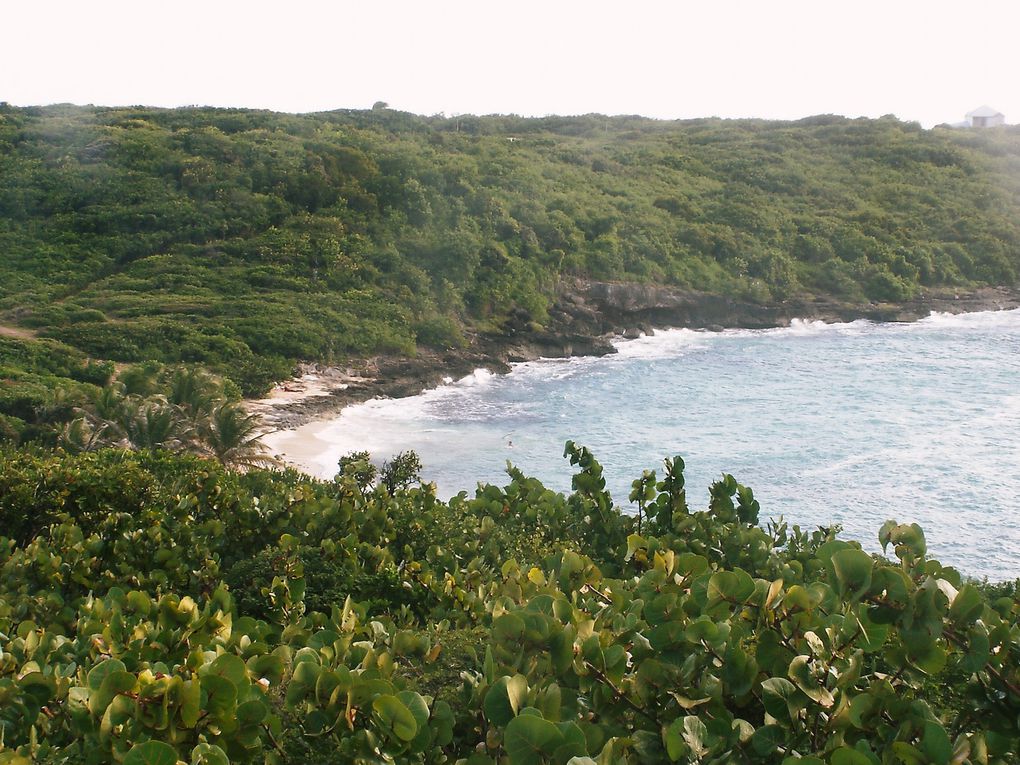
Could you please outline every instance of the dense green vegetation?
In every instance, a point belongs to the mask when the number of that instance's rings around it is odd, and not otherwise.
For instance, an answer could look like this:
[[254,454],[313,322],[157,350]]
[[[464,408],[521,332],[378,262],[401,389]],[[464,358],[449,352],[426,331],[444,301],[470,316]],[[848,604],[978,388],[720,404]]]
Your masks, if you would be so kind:
[[[562,277],[655,281],[768,302],[804,292],[836,295],[851,301],[897,301],[934,285],[1013,284],[1020,264],[1020,132],[1011,128],[981,131],[930,130],[897,121],[816,117],[796,122],[698,120],[667,123],[633,117],[423,117],[382,109],[298,116],[246,110],[71,107],[17,108],[0,104],[0,322],[33,328],[54,341],[47,353],[121,362],[201,363],[230,376],[247,396],[288,375],[295,360],[334,360],[383,352],[413,354],[417,345],[458,346],[471,332],[542,325]],[[89,375],[74,366],[72,379]]]
[[475,334],[541,328],[560,286],[572,277],[657,282],[766,302],[811,292],[854,301],[900,301],[927,287],[1015,283],[1020,269],[1020,131],[923,131],[892,119],[664,123],[637,118],[419,117],[383,109],[298,116],[236,110],[54,107],[19,109],[0,104],[0,440],[23,445],[0,452],[0,764],[229,765],[235,763],[773,763],[815,765],[1011,763],[1020,756],[1020,605],[1014,585],[977,585],[927,557],[921,528],[889,521],[878,534],[893,559],[868,554],[833,528],[805,531],[776,520],[761,526],[753,493],[728,475],[710,488],[707,510],[689,507],[679,457],[633,482],[639,516],[622,515],[606,492],[601,467],[587,450],[568,442],[565,454],[578,469],[570,496],[558,495],[510,467],[510,482],[441,502],[418,481],[415,454],[398,455],[378,472],[362,453],[344,459],[333,482],[268,469],[240,399],[289,374],[294,363],[465,345]]
[[439,502],[429,486],[415,486],[409,454],[389,465],[387,480],[378,482],[360,454],[346,460],[335,481],[317,482],[292,472],[228,472],[213,461],[161,452],[109,450],[75,456],[7,451],[0,458],[0,764],[48,763],[442,763],[536,765],[639,763],[927,764],[1016,762],[1020,749],[1020,604],[1014,588],[978,586],[927,557],[920,528],[889,521],[878,534],[893,560],[868,554],[830,529],[805,531],[776,520],[759,527],[760,509],[751,492],[728,475],[711,487],[706,511],[690,508],[680,458],[666,460],[660,477],[649,471],[633,483],[641,517],[622,515],[605,492],[602,469],[587,450],[568,442],[565,454],[578,469],[570,496],[558,495],[511,468],[509,484]]

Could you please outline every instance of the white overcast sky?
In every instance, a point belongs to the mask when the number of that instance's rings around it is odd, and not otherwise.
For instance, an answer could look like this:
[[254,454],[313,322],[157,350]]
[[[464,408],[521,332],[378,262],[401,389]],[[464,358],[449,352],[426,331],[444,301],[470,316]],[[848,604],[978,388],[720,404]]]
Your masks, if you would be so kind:
[[246,106],[294,112],[370,107],[377,99],[415,113],[638,114],[665,119],[703,116],[793,118],[822,113],[877,117],[887,113],[929,125],[962,120],[964,113],[986,103],[1005,113],[1008,122],[1020,122],[1020,4],[1017,0],[751,1],[551,0],[337,0],[333,2],[234,0],[0,0],[0,100],[19,105],[58,103]]

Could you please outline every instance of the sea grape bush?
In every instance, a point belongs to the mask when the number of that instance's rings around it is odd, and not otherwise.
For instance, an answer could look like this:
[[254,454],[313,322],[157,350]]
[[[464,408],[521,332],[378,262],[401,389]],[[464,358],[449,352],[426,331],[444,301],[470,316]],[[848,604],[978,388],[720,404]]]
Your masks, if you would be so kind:
[[342,470],[334,481],[317,482],[290,471],[234,473],[207,459],[161,453],[102,450],[84,455],[0,452],[0,764],[91,763],[226,765],[230,763],[455,763],[474,764],[765,763],[816,765],[1011,763],[1020,754],[1020,606],[1014,586],[986,587],[929,558],[920,527],[891,520],[879,530],[879,542],[891,557],[868,554],[833,527],[806,531],[778,519],[759,526],[761,510],[751,490],[725,475],[710,488],[706,510],[692,509],[679,457],[664,460],[662,478],[648,470],[633,484],[640,517],[621,513],[606,491],[601,466],[588,450],[569,442],[564,453],[577,468],[571,495],[556,494],[511,466],[509,483],[439,501],[430,485],[401,487],[366,482],[360,470]]

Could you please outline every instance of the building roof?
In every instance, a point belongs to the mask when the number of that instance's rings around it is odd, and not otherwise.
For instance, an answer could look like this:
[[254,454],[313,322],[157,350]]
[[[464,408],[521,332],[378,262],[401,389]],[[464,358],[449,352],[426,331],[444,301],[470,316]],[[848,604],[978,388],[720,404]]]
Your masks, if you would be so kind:
[[1005,116],[990,106],[984,105],[964,115],[968,118],[981,117],[988,117]]

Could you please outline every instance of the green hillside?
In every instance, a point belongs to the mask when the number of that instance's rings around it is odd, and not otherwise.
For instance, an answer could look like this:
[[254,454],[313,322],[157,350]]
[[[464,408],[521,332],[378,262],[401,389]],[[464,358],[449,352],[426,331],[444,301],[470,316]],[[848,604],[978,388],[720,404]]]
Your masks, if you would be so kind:
[[657,282],[769,302],[804,293],[834,295],[850,301],[899,301],[930,285],[1014,284],[1020,265],[1020,130],[929,130],[896,121],[816,117],[796,122],[698,120],[669,123],[634,117],[424,117],[383,109],[297,116],[245,110],[2,106],[0,110],[0,317],[94,358],[118,361],[198,362],[226,372],[249,395],[288,374],[294,360],[333,360],[382,352],[413,355],[416,345],[457,346],[466,330],[500,331],[506,319],[542,326],[561,276]]

